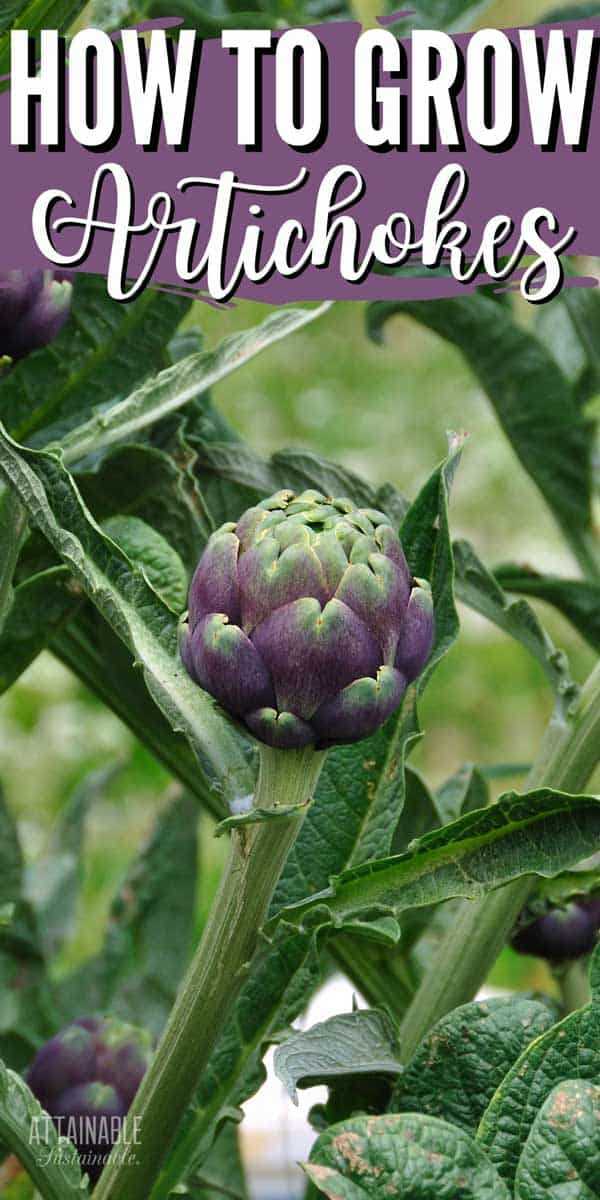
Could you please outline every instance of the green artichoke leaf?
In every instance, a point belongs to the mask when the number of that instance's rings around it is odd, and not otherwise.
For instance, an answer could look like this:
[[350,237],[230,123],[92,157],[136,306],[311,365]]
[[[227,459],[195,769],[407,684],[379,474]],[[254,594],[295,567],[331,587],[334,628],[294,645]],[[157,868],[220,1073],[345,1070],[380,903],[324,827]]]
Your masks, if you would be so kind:
[[559,22],[570,20],[574,21],[583,20],[594,17],[600,14],[600,5],[597,0],[586,3],[567,4],[553,8],[542,15],[539,19],[544,23]]
[[[414,0],[407,16],[398,22],[398,28],[394,25],[394,32],[403,33],[414,28],[435,29],[462,32],[467,32],[475,16],[490,6],[492,0]],[[390,11],[395,11],[392,3]]]
[[8,807],[2,788],[0,786],[0,905],[11,905],[17,902],[21,897],[21,892],[23,876],[23,857],[16,823]]
[[78,487],[86,504],[100,523],[116,516],[132,516],[140,519],[157,531],[180,557],[190,576],[213,528],[201,498],[197,493],[192,468],[194,453],[175,444],[168,453],[163,447],[136,444],[113,448],[100,456],[86,471],[77,473]]
[[[186,1180],[184,1196],[191,1200],[246,1200],[248,1194],[244,1166],[240,1151],[239,1120],[233,1118],[223,1124],[200,1171]],[[235,1116],[241,1117],[241,1112]]]
[[179,554],[159,532],[140,518],[132,515],[116,515],[103,522],[103,530],[124,552],[130,560],[144,571],[147,581],[162,601],[178,616],[185,608],[187,603],[188,583],[187,572]]
[[176,732],[152,697],[127,648],[90,602],[85,602],[67,624],[53,633],[49,646],[52,652],[111,709],[169,772],[194,794],[214,817],[221,818],[226,812],[226,803],[222,795],[215,790],[208,775],[202,770],[190,743],[181,732]]
[[435,805],[440,815],[440,824],[446,824],[469,812],[486,807],[489,801],[489,790],[487,782],[481,771],[471,763],[464,764],[437,789],[434,800]]
[[304,448],[290,448],[271,455],[270,466],[279,481],[278,486],[287,488],[299,494],[308,489],[315,489],[326,496],[349,496],[357,505],[367,508],[378,508],[378,491],[355,472],[335,462],[322,457],[314,452]]
[[572,796],[544,788],[526,794],[506,793],[493,805],[466,815],[412,843],[404,854],[350,868],[331,880],[329,887],[312,897],[282,910],[272,921],[282,920],[307,928],[337,927],[354,915],[365,914],[400,916],[403,911],[460,897],[473,899],[524,875],[549,877],[591,855],[597,848],[600,829],[600,800],[593,796]]
[[232,815],[219,822],[214,831],[214,837],[220,837],[234,829],[244,828],[249,825],[261,824],[266,822],[286,820],[293,816],[297,816],[299,811],[307,807],[309,800],[303,805],[283,805],[269,809],[257,807],[245,812]]
[[520,1159],[515,1182],[515,1200],[591,1200],[600,1196],[600,1088],[586,1081],[574,1079],[559,1083],[551,1092],[534,1121]]
[[[597,948],[592,959],[590,974],[592,998],[589,1004],[567,1017],[529,1045],[506,1075],[483,1116],[478,1131],[478,1140],[509,1187],[513,1187],[528,1138],[538,1117],[555,1087],[571,1080],[600,1085],[600,948]],[[563,1191],[556,1194],[583,1198],[589,1194],[584,1191],[568,1192],[570,1174],[562,1180]],[[517,1192],[520,1200],[531,1200],[542,1192],[532,1193],[522,1190]],[[542,1129],[540,1124],[530,1149],[535,1157]],[[531,1171],[535,1170],[533,1160],[527,1155]],[[549,1113],[547,1108],[543,1124],[547,1121]],[[587,1116],[583,1123],[589,1127],[589,1120]],[[555,1145],[559,1155],[561,1144]]]
[[403,852],[412,841],[444,823],[442,819],[442,812],[437,800],[431,793],[421,774],[406,763],[405,768],[405,795],[403,808],[390,848],[390,853],[395,854]]
[[81,1200],[89,1194],[82,1174],[76,1149],[71,1140],[59,1136],[51,1119],[42,1109],[22,1078],[0,1062],[0,1139],[3,1145],[16,1155],[34,1183],[42,1200]]
[[52,638],[75,614],[81,606],[83,597],[80,589],[75,585],[68,567],[58,566],[35,574],[21,583],[14,589],[12,601],[0,634],[0,694],[4,694],[49,643]]
[[109,1011],[115,1016],[158,1034],[171,1008],[179,981],[187,964],[193,938],[197,876],[196,832],[199,806],[185,793],[162,811],[148,841],[132,864],[111,905],[104,943],[99,953],[58,984],[56,992],[65,1023],[84,1012]]
[[567,657],[561,650],[557,649],[532,608],[526,600],[509,598],[497,580],[483,565],[468,542],[462,540],[454,543],[454,558],[456,573],[456,589],[458,598],[492,622],[522,644],[540,664],[556,696],[560,713],[566,717],[571,705],[577,698],[578,688],[571,677]]
[[177,619],[148,584],[143,574],[99,528],[82,501],[75,481],[55,454],[18,447],[7,435],[0,436],[0,472],[14,487],[35,522],[94,605],[141,665],[147,689],[175,732],[184,732],[217,792],[235,798],[254,792],[254,780],[242,739],[216,709],[212,700],[189,679],[177,657]]
[[546,1004],[524,996],[509,996],[460,1006],[437,1023],[425,1037],[397,1083],[388,1109],[393,1112],[419,1112],[444,1119],[474,1135],[486,1108],[504,1077],[526,1047],[554,1024],[554,1015]]
[[588,580],[566,579],[556,576],[539,573],[531,567],[518,564],[507,563],[494,568],[494,576],[502,588],[506,591],[533,597],[551,605],[565,616],[577,631],[596,651],[600,653],[600,584]]
[[528,902],[528,910],[535,915],[539,915],[549,908],[566,906],[570,901],[578,897],[595,895],[600,893],[600,867],[596,866],[589,869],[578,869],[562,872],[551,879],[540,881],[535,893]]
[[276,1048],[274,1058],[274,1070],[294,1103],[298,1103],[297,1088],[331,1083],[345,1077],[354,1077],[364,1075],[381,1075],[395,1079],[402,1071],[396,1031],[388,1015],[383,1010],[369,1009],[337,1015],[304,1031],[293,1031]]
[[27,1063],[42,1040],[52,1032],[52,1022],[56,1016],[54,1003],[46,972],[35,915],[26,897],[24,860],[16,823],[0,788],[0,906],[3,915],[0,925],[0,1053],[9,1066],[20,1069]]
[[508,306],[500,305],[480,290],[470,295],[426,303],[410,302],[378,302],[370,305],[368,311],[368,329],[374,340],[381,340],[384,325],[390,316],[400,312],[411,316],[456,346],[463,354],[494,407],[496,414],[518,457],[536,484],[570,544],[582,563],[590,565],[591,502],[590,497],[591,459],[593,446],[592,427],[583,417],[572,387],[546,346],[532,331],[517,324]]
[[0,634],[1,636],[6,618],[12,606],[14,597],[13,578],[26,527],[26,514],[15,493],[8,487],[0,484]]
[[93,411],[101,412],[166,363],[165,341],[175,330],[189,306],[189,302],[162,292],[148,290],[137,300],[125,306],[107,297],[105,278],[80,275],[74,283],[71,315],[60,335],[45,348],[25,357],[0,379],[0,408],[4,425],[20,440],[44,444],[51,439],[59,439],[82,422],[86,422]]
[[320,1135],[304,1168],[313,1184],[331,1200],[363,1200],[367,1197],[410,1196],[416,1200],[472,1200],[509,1200],[509,1192],[494,1168],[476,1142],[463,1131],[442,1120],[417,1114],[360,1116],[333,1126]]
[[[209,388],[271,345],[301,328],[324,313],[331,306],[327,303],[311,309],[282,309],[272,314],[258,326],[227,337],[214,349],[190,355],[148,379],[124,398],[119,398],[60,439],[66,462],[74,462],[117,442],[131,440],[140,432],[190,403]],[[112,394],[122,397],[125,387],[123,383]],[[161,346],[166,334],[163,328]],[[116,306],[127,309],[133,306]],[[53,345],[58,347],[60,338]]]
[[459,626],[454,593],[454,560],[449,528],[448,508],[451,488],[461,457],[466,434],[449,433],[447,456],[429,478],[409,508],[400,527],[400,536],[409,567],[415,577],[427,580],[431,588],[435,617],[435,640],[428,664],[417,683],[418,691],[424,690],[434,670],[456,638]]

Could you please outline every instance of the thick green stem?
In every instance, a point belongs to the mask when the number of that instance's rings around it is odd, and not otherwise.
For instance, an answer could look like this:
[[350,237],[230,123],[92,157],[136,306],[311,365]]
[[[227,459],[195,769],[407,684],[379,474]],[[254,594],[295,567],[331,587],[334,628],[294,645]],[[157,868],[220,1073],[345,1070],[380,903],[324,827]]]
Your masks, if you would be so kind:
[[[535,879],[526,877],[490,894],[483,901],[466,901],[460,906],[455,923],[421,982],[401,1027],[402,1057],[407,1061],[431,1026],[448,1012],[472,999],[484,981],[509,936],[518,915],[535,886]],[[568,718],[556,718],[551,721],[537,761],[529,775],[525,790],[546,786],[574,794],[584,788],[600,758],[600,663],[583,688],[575,709]]]
[[311,798],[325,755],[311,751],[272,751],[261,747],[261,763],[255,807],[274,809],[281,806],[298,805],[298,813],[285,818],[242,827],[233,833],[228,861],[202,939],[180,991],[154,1058],[134,1102],[122,1135],[124,1141],[137,1117],[139,1134],[133,1162],[119,1161],[119,1154],[107,1165],[94,1192],[94,1200],[146,1200],[185,1111],[194,1094],[217,1037],[242,981],[244,968],[252,956],[276,882],[301,825],[307,801]]

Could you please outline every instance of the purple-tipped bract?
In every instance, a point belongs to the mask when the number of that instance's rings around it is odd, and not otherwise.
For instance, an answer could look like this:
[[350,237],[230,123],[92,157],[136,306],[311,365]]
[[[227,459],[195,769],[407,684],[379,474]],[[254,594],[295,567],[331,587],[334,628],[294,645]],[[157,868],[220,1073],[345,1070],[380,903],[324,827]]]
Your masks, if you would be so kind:
[[65,324],[70,312],[72,287],[68,281],[56,279],[51,272],[38,271],[31,273],[15,271],[0,274],[0,357],[7,356],[14,360],[18,360],[34,350],[45,346],[55,338]]
[[383,512],[359,508],[349,499],[330,499],[313,490],[296,496],[287,491],[276,494],[217,531],[208,542],[190,585],[188,622],[182,627],[181,658],[191,677],[260,740],[273,747],[287,749],[352,742],[373,733],[399,705],[408,684],[420,674],[432,649],[434,622],[429,585],[412,580],[398,536]]
[[26,1077],[29,1086],[43,1108],[53,1119],[60,1134],[72,1138],[80,1155],[83,1170],[96,1181],[117,1138],[122,1120],[126,1115],[145,1073],[151,1054],[150,1042],[146,1033],[113,1018],[89,1017],[75,1021],[41,1047],[30,1066]]

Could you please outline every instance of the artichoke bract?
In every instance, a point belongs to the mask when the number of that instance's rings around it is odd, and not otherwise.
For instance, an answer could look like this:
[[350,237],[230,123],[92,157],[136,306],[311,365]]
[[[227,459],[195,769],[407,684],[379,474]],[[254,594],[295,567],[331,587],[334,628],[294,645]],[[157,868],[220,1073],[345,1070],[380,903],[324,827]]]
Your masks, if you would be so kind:
[[47,345],[57,336],[70,314],[72,285],[63,278],[57,278],[50,272],[39,271],[28,273],[14,271],[0,274],[0,355],[17,360],[34,350]]
[[113,1018],[85,1017],[72,1023],[41,1047],[26,1073],[28,1086],[54,1122],[60,1135],[71,1138],[79,1153],[82,1167],[94,1182],[99,1177],[144,1075],[151,1056],[150,1041],[146,1033]]
[[224,525],[210,538],[190,584],[188,621],[182,626],[181,657],[190,676],[262,742],[279,749],[316,748],[356,741],[374,732],[400,704],[407,686],[422,671],[432,648],[434,622],[430,589],[425,582],[412,580],[399,539],[387,516],[375,510],[358,508],[350,499],[331,499],[311,489],[297,496],[284,490],[245,512],[237,522]]

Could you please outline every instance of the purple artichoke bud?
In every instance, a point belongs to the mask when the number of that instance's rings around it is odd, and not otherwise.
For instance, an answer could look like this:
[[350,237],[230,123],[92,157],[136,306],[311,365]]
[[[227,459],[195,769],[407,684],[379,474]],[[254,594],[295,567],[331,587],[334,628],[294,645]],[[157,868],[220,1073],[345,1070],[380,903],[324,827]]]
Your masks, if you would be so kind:
[[512,947],[522,954],[540,957],[555,963],[578,959],[591,953],[595,945],[598,928],[598,923],[579,900],[574,900],[562,908],[555,908],[517,930],[512,939]]
[[127,1113],[147,1068],[151,1051],[149,1039],[144,1032],[112,1018],[83,1018],[69,1025],[40,1049],[30,1066],[26,1076],[29,1087],[45,1110],[53,1119],[59,1132],[74,1141],[82,1161],[82,1168],[96,1181],[119,1134],[120,1124]]
[[351,742],[372,734],[400,704],[407,685],[422,671],[432,648],[434,622],[429,586],[412,581],[398,536],[384,513],[359,508],[349,499],[330,499],[313,490],[297,496],[283,491],[244,513],[238,522],[225,525],[211,537],[194,574],[190,587],[188,621],[181,629],[180,658],[191,677],[261,741],[283,750],[312,745],[319,749],[338,743]]
[[0,274],[0,356],[7,356],[16,360],[52,341],[60,331],[70,313],[72,287],[68,281],[55,279],[50,272],[40,271],[28,274],[16,271]]

